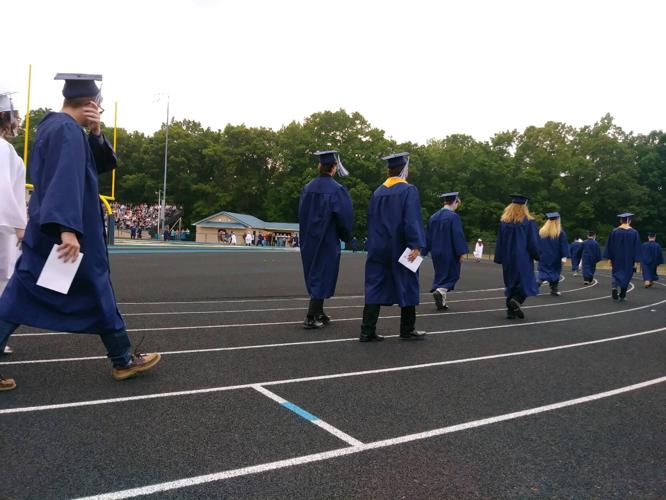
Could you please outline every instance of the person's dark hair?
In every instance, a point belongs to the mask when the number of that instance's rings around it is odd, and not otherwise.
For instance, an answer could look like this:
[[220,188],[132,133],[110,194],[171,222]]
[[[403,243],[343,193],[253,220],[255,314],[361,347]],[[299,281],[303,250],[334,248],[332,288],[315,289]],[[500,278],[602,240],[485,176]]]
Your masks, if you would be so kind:
[[0,135],[7,136],[15,136],[18,126],[17,121],[13,119],[11,111],[0,112]]
[[318,171],[323,174],[323,173],[327,174],[331,174],[335,165],[337,165],[337,162],[335,162],[328,164],[324,164],[320,163],[318,167]]
[[401,174],[402,170],[405,167],[401,166],[399,167],[393,168],[389,168],[389,176],[392,177],[398,176]]

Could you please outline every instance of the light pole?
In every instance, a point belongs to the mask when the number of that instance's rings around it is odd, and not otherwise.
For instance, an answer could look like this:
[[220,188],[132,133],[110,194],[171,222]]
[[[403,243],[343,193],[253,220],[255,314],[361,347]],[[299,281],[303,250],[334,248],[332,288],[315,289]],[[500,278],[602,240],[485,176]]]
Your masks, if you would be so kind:
[[164,165],[164,180],[162,194],[162,208],[161,212],[162,228],[163,232],[165,228],[166,210],[167,177],[168,155],[168,142],[169,120],[169,106],[170,102],[169,95],[167,95],[167,113],[166,117],[165,140]]

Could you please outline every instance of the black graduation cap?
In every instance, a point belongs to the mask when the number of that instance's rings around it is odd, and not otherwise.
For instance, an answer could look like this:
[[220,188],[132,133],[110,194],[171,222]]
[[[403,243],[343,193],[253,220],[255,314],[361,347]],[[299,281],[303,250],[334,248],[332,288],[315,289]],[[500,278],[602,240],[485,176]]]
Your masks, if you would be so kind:
[[444,193],[439,196],[440,199],[442,199],[447,203],[451,203],[455,201],[458,198],[459,192],[447,192],[449,193]]
[[587,232],[587,236],[590,237],[592,237],[596,235],[595,231],[589,230]]
[[404,152],[392,154],[381,159],[388,162],[388,168],[393,169],[403,167],[408,164],[407,163],[410,153]]
[[322,165],[330,165],[338,161],[337,150],[330,150],[328,151],[317,151],[312,154],[319,157],[319,160]]
[[656,238],[656,232],[648,232],[648,237],[652,238]]
[[319,160],[322,165],[331,165],[337,162],[338,166],[337,171],[339,177],[345,177],[349,175],[349,173],[342,163],[340,159],[339,153],[335,150],[330,150],[326,151],[317,151],[312,154],[319,157]]
[[559,212],[549,212],[544,215],[550,220],[554,220],[560,218],[560,216]]
[[520,204],[526,204],[529,198],[525,196],[520,194],[511,194],[510,196],[512,200],[513,203]]
[[95,98],[99,96],[101,91],[94,82],[97,81],[102,81],[102,74],[63,73],[59,73],[55,75],[54,80],[65,80],[65,84],[62,91],[64,98],[71,99],[83,97],[91,97]]
[[616,216],[621,219],[630,218],[634,216],[634,214],[632,213],[627,212],[619,214]]

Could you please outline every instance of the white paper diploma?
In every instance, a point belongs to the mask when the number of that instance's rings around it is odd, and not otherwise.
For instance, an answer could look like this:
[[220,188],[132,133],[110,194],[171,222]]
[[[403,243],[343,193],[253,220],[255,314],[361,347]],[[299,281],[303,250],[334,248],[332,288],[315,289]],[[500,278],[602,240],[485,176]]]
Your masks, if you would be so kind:
[[51,251],[43,269],[37,281],[37,285],[42,287],[47,288],[66,295],[70,288],[83,257],[83,253],[80,252],[75,262],[64,262],[64,259],[59,259],[57,250],[60,245],[54,245]]
[[406,248],[405,250],[399,259],[399,263],[411,270],[412,272],[416,272],[420,266],[424,258],[418,255],[413,262],[408,261],[408,257],[412,251],[410,248]]

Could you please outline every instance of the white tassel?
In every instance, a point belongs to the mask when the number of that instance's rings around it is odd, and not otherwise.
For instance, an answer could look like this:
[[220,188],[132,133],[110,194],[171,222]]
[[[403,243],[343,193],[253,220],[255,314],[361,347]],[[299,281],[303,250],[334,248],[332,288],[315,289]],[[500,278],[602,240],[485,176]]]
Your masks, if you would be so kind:
[[339,154],[336,155],[338,167],[337,168],[337,172],[338,176],[343,177],[345,177],[349,175],[349,171],[344,167],[341,161],[340,156]]
[[404,166],[399,175],[399,177],[405,180],[407,179],[409,172],[409,162],[410,158],[408,157],[407,157],[405,166]]

